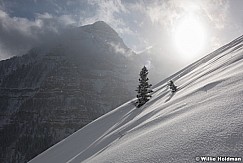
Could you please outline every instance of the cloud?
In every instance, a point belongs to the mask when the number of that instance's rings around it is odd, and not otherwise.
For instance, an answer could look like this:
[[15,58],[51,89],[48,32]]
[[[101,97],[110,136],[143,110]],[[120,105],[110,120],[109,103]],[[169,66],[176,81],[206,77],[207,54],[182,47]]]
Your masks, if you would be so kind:
[[[63,30],[70,26],[79,26],[93,23],[99,20],[104,21],[117,31],[127,45],[135,51],[140,51],[149,46],[157,44],[163,48],[171,48],[170,43],[171,33],[179,21],[190,14],[194,14],[205,26],[208,30],[208,35],[212,36],[208,46],[225,43],[225,41],[218,42],[227,34],[231,36],[233,31],[235,38],[242,30],[242,20],[240,16],[242,12],[235,13],[234,17],[240,17],[234,22],[231,16],[228,10],[232,10],[232,2],[223,0],[171,0],[136,0],[132,1],[126,0],[63,0],[37,1],[30,0],[26,4],[16,0],[10,1],[4,0],[0,0],[0,55],[12,56],[23,53],[29,48],[54,38]],[[240,4],[235,6],[240,10]]]
[[[4,56],[9,55],[16,55],[16,52],[21,51],[21,52],[29,46],[28,44],[32,42],[31,40],[35,40],[34,34],[29,31],[31,30],[40,28],[42,22],[38,21],[31,22],[24,18],[15,18],[17,17],[12,18],[5,12],[2,10],[0,10],[0,34],[1,52],[10,52],[8,53],[10,54],[4,54]],[[25,45],[24,42],[28,42]]]
[[152,65],[150,60],[147,60],[145,64],[145,65],[147,69],[151,69]]
[[128,57],[132,55],[133,54],[131,50],[123,48],[120,44],[116,44],[112,42],[107,43],[110,45],[111,45],[111,46],[115,52],[115,53],[120,54],[121,54],[126,57]]
[[37,45],[46,44],[59,35],[60,30],[61,31],[71,24],[75,23],[75,22],[70,15],[54,16],[48,13],[40,14],[36,14],[35,20],[30,20],[26,18],[14,17],[10,17],[9,14],[2,10],[0,10],[0,45],[1,43],[0,50],[0,58],[2,59],[17,55],[21,55],[27,52],[31,48]]
[[127,25],[122,17],[123,14],[127,14],[128,12],[127,8],[122,4],[121,0],[114,1],[108,0],[110,1],[96,0],[88,0],[88,5],[93,6],[95,11],[94,15],[90,17],[83,18],[80,20],[80,24],[83,25],[89,24],[93,23],[97,21],[103,21],[105,22],[115,29],[118,33],[122,35],[123,34],[133,33],[130,29],[128,25]]
[[[137,28],[142,30],[138,32],[140,39],[146,40],[149,44],[143,46],[153,45],[158,43],[161,44],[169,44],[169,40],[173,37],[173,32],[180,22],[188,17],[192,14],[204,27],[207,35],[209,36],[208,41],[208,47],[203,53],[211,51],[218,45],[221,46],[228,41],[239,35],[242,30],[242,23],[233,21],[234,17],[239,17],[240,13],[233,15],[229,12],[235,9],[231,7],[233,6],[231,1],[219,0],[175,0],[166,1],[156,0],[146,0],[132,3],[127,7],[129,12],[133,11],[133,13],[138,13],[143,19],[140,21],[138,16],[138,23]],[[233,32],[235,36],[230,38],[226,35],[233,35]],[[148,28],[150,32],[147,32]],[[147,29],[143,28],[146,27]]]
[[[11,12],[11,14],[5,11],[11,11],[12,8],[8,8],[8,10],[3,10],[4,1],[0,1],[0,7],[0,45],[0,59],[7,58],[10,56],[20,55],[23,54],[32,47],[45,42],[56,37],[60,32],[71,25],[74,26],[79,26],[93,23],[99,20],[103,20],[111,26],[121,35],[133,35],[133,31],[130,30],[129,25],[127,25],[121,15],[129,12],[120,0],[116,1],[91,0],[83,1],[61,1],[51,0],[46,8],[46,11],[50,11],[49,6],[53,7],[53,12],[28,13],[32,11],[29,11],[25,13],[27,17],[19,17],[17,12],[23,13],[23,11],[18,11],[19,8],[27,8],[27,6],[23,6],[23,4],[18,4],[18,2],[13,2],[17,4],[14,7],[15,12]],[[33,5],[45,5],[41,3],[43,2],[33,1]],[[10,2],[8,6],[12,6]],[[91,7],[91,10],[86,9]],[[76,9],[80,8],[80,10]],[[38,10],[42,11],[41,9]]]
[[196,0],[192,1],[184,0],[176,0],[164,1],[158,0],[154,0],[152,1],[143,1],[143,3],[136,3],[132,5],[132,8],[146,16],[144,17],[149,17],[150,21],[154,24],[158,24],[166,28],[167,29],[171,29],[175,24],[178,20],[189,14],[193,14],[208,19],[207,21],[214,23],[215,27],[219,29],[224,27],[226,21],[227,21],[228,17],[229,5],[228,1],[220,0]]
[[219,0],[215,0],[211,1],[206,0],[201,2],[202,8],[204,12],[208,19],[209,20],[214,24],[217,29],[223,29],[229,18],[228,16],[230,15],[228,13],[229,9],[229,5],[228,1]]
[[[146,47],[152,45],[159,43],[165,44],[171,36],[175,27],[179,21],[188,15],[192,14],[199,18],[203,23],[208,24],[208,29],[215,30],[223,30],[228,19],[227,15],[228,15],[229,6],[227,1],[219,0],[193,0],[195,1],[177,0],[164,1],[158,0],[148,0],[126,1],[116,1],[88,0],[88,5],[92,6],[95,12],[92,16],[84,17],[80,19],[80,24],[84,25],[92,23],[99,20],[102,20],[106,22],[115,29],[124,40],[130,48],[131,47],[134,51],[140,51]],[[163,35],[163,38],[159,37]]]
[[2,11],[5,7],[5,5],[3,1],[1,0],[0,1],[0,8]]

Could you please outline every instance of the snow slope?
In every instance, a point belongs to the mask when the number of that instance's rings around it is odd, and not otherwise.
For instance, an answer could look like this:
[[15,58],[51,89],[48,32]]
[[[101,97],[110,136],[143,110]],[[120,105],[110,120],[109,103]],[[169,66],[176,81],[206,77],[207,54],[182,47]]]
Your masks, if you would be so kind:
[[[98,119],[52,147],[32,160],[31,163],[60,163],[64,162],[73,163],[87,162],[91,163],[116,162],[135,162],[139,163],[156,162],[174,162],[178,163],[183,162],[196,162],[196,156],[210,156],[215,157],[220,156],[243,157],[243,105],[242,101],[243,97],[243,35],[235,40],[173,75],[155,86],[152,99],[141,108],[134,107],[134,99],[126,103]],[[167,89],[166,82],[172,78],[180,90],[173,94]]]

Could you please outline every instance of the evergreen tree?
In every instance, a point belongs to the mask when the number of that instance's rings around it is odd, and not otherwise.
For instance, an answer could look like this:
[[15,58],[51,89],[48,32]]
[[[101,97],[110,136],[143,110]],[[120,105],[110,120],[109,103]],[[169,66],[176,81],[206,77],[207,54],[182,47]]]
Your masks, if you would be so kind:
[[137,107],[139,107],[143,105],[148,101],[149,101],[150,96],[151,97],[150,93],[154,92],[149,88],[153,85],[149,84],[148,85],[148,81],[149,79],[147,78],[148,72],[147,68],[144,66],[141,71],[140,74],[139,83],[138,87],[136,91],[138,92],[137,96],[138,100],[137,103],[136,101]]

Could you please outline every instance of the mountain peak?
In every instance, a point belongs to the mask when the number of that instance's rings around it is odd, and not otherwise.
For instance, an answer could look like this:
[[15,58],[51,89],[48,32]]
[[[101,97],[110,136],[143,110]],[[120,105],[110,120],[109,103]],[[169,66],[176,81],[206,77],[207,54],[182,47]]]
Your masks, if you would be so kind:
[[92,35],[93,38],[104,40],[105,42],[121,46],[122,48],[127,49],[127,48],[123,41],[118,34],[113,28],[103,21],[98,21],[92,24],[86,25],[81,27],[82,30]]
[[108,24],[103,21],[99,21],[95,22],[91,25],[99,27],[111,28]]
[[109,35],[117,36],[118,38],[118,35],[116,31],[106,23],[103,21],[98,21],[92,24],[87,25],[80,27],[83,29],[87,32],[91,33],[92,31],[92,33],[95,32],[105,32],[109,33]]
[[84,31],[92,34],[93,36],[101,38],[108,41],[109,42],[118,42],[123,43],[122,39],[120,38],[118,34],[113,28],[103,21],[98,21],[92,24],[86,25],[81,27]]

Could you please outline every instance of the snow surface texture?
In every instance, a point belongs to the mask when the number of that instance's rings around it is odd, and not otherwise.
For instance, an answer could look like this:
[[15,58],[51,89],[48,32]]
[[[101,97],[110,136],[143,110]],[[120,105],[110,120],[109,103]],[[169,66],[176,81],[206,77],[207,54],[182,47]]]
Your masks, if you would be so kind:
[[[219,49],[175,74],[168,79],[158,84],[154,89],[153,97],[142,108],[136,108],[134,105],[135,98],[98,119],[52,147],[32,160],[31,163],[76,163],[85,162],[94,163],[133,162],[137,163],[160,162],[168,163],[173,162],[196,162],[195,156],[220,156],[243,157],[243,151],[243,77],[243,35],[237,39]],[[172,79],[179,89],[176,93],[171,93],[166,84],[169,79]]]

